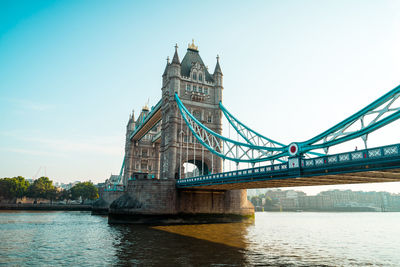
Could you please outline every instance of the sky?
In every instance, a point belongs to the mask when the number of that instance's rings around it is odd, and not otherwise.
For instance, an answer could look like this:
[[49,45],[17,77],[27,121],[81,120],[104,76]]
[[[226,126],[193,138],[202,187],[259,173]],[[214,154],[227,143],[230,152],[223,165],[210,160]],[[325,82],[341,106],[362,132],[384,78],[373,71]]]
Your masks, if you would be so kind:
[[[168,56],[172,58],[175,42],[178,46],[179,57],[183,58],[188,44],[193,38],[206,65],[213,71],[218,53],[224,78],[224,106],[248,126],[269,137],[283,143],[306,140],[325,130],[359,110],[400,83],[400,1],[225,1],[14,1],[0,0],[0,177],[24,176],[29,178],[46,175],[52,180],[65,183],[78,180],[104,181],[111,174],[119,173],[124,154],[125,129],[129,114],[133,109],[137,112],[148,102],[153,106],[161,97],[161,78]],[[400,121],[369,135],[369,147],[400,143]],[[322,190],[338,188],[400,192],[400,183],[306,188],[306,192],[312,194]],[[355,145],[362,147],[361,141],[356,141],[340,149],[353,149]]]

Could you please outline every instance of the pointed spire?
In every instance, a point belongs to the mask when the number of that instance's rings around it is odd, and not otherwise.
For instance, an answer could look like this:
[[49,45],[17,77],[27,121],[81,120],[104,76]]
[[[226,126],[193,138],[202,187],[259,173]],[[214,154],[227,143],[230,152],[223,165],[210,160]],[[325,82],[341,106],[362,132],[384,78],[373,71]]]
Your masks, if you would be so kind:
[[216,66],[214,71],[214,75],[218,73],[222,75],[222,71],[219,63],[219,55],[217,55],[217,61]]
[[162,76],[168,75],[167,74],[168,68],[170,64],[169,59],[169,57],[167,57],[166,61],[167,59],[167,62],[164,72]]
[[175,52],[172,60],[172,64],[180,64],[180,62],[177,50],[178,49],[178,45],[176,43],[175,48]]

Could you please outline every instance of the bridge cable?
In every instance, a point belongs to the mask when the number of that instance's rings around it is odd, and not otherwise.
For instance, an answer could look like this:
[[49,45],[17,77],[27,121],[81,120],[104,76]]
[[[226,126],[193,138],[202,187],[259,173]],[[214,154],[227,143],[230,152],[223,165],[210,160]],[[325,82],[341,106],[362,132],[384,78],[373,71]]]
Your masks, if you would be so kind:
[[[186,136],[186,140],[187,148],[186,152],[187,160],[186,167],[188,167],[189,159],[189,139],[188,132],[189,134],[189,129],[187,126]],[[188,169],[186,168],[185,178],[188,178]]]
[[204,146],[200,146],[202,147],[202,175],[204,175]]
[[[220,134],[213,131],[204,125],[193,116],[183,104],[176,93],[175,95],[175,99],[178,105],[179,110],[184,119],[186,124],[197,140],[211,152],[219,157],[231,160],[237,162],[251,162],[268,161],[279,158],[284,157],[288,155],[288,151],[284,148],[260,146],[236,141],[225,137]],[[225,142],[229,149],[226,154],[223,154],[222,149],[222,143]],[[256,150],[257,152],[256,158],[252,158],[250,150]]]
[[[193,142],[194,152],[194,164],[196,167],[197,169],[196,160],[196,140],[197,139],[193,138]],[[194,168],[193,174],[195,177],[195,170]]]
[[181,137],[180,144],[180,155],[179,172],[179,177],[181,180],[182,176],[181,168],[182,166],[182,155],[183,139],[183,132],[182,128],[183,120],[181,116],[180,120],[181,124],[180,122],[180,131],[179,136]]

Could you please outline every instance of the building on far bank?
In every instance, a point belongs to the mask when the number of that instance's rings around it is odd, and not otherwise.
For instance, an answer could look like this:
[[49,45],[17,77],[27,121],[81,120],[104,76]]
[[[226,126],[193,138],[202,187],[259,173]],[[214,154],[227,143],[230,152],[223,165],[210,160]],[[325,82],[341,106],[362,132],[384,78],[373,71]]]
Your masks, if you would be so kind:
[[[331,190],[321,192],[315,196],[307,196],[304,192],[291,190],[281,190],[279,189],[266,191],[265,194],[261,194],[261,199],[253,196],[253,205],[258,206],[263,205],[264,210],[304,210],[327,211],[382,211],[400,211],[400,194],[391,194],[387,192],[369,192],[345,190]],[[261,206],[258,210],[262,210]]]

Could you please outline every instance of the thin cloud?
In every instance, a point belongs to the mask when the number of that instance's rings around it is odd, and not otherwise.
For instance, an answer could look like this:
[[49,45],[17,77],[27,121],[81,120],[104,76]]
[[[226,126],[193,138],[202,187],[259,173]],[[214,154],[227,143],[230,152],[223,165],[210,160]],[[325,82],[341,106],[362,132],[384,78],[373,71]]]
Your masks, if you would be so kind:
[[27,154],[44,153],[40,155],[47,155],[52,153],[63,154],[74,152],[102,155],[113,156],[121,156],[123,145],[120,137],[114,136],[110,136],[100,137],[102,136],[86,137],[81,136],[73,138],[54,138],[38,137],[38,133],[34,134],[37,136],[27,135],[24,133],[12,131],[11,132],[3,131],[0,134],[5,136],[12,137],[18,140],[28,143],[29,147],[40,147],[40,152],[34,152],[37,150],[16,149],[12,152],[26,152]]
[[7,152],[11,152],[20,154],[38,156],[55,156],[59,157],[64,155],[61,154],[47,151],[39,150],[28,149],[12,148],[0,148],[0,150]]
[[45,111],[53,109],[56,106],[51,104],[47,104],[36,102],[28,99],[24,99],[10,98],[12,99],[7,99],[8,102],[16,106],[17,108],[25,110],[36,111]]

